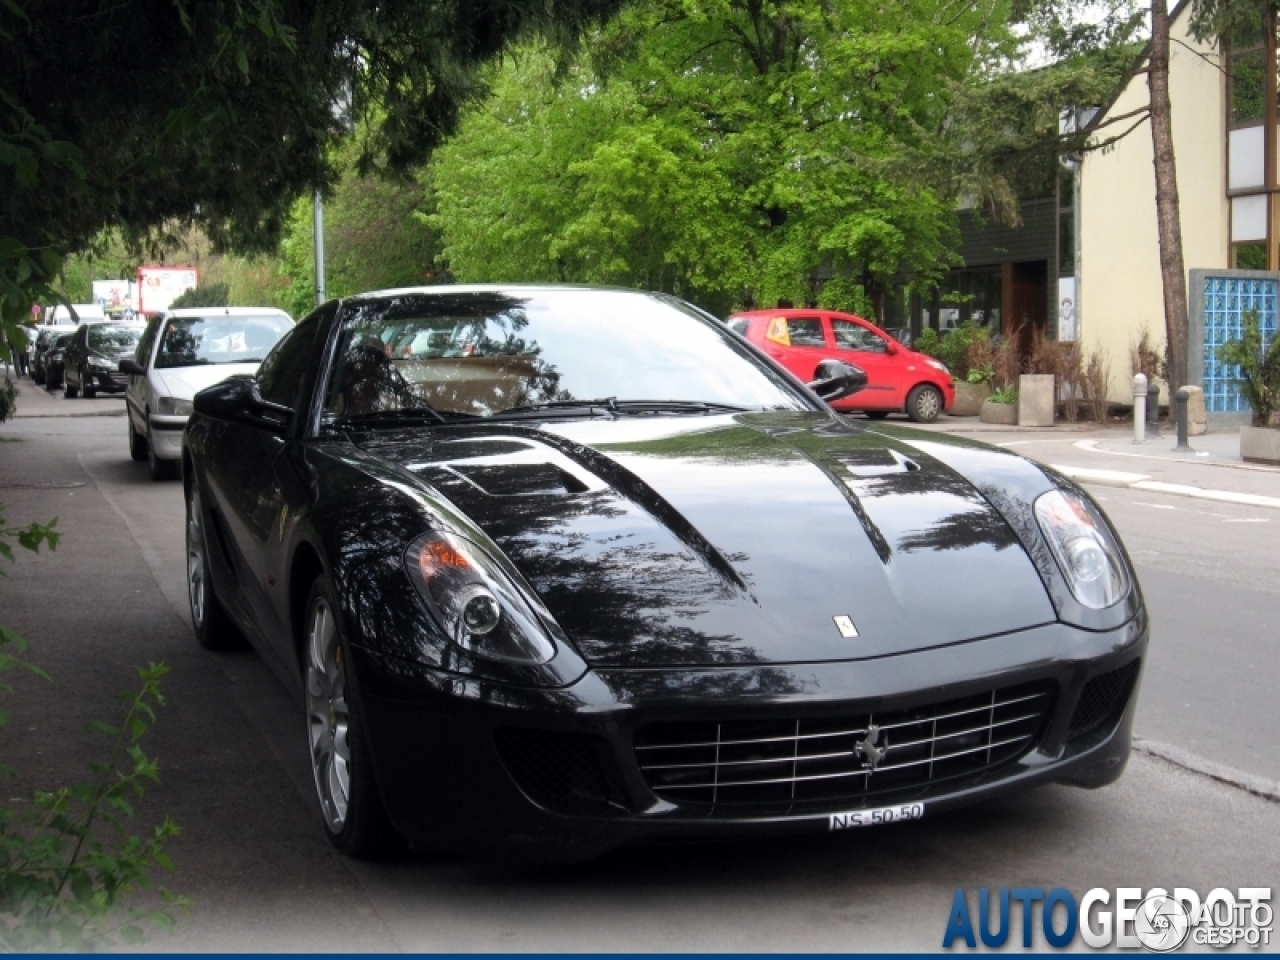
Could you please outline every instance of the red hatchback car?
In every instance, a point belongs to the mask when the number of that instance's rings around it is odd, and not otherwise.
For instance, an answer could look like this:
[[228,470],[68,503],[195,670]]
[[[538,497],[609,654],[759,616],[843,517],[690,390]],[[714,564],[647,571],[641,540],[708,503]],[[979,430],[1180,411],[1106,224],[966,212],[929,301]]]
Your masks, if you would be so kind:
[[805,382],[813,381],[817,364],[830,357],[860,367],[868,374],[869,386],[853,396],[832,405],[840,411],[861,411],[876,419],[894,412],[906,412],[912,421],[930,422],[952,407],[956,394],[948,369],[937,360],[906,347],[870,323],[849,314],[807,309],[775,309],[734,314],[728,321],[729,326]]

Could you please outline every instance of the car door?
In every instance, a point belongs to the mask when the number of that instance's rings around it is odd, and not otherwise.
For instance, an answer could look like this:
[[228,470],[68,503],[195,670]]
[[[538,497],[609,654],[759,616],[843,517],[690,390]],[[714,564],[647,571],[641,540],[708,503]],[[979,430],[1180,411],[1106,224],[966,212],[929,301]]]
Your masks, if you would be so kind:
[[300,412],[272,426],[243,422],[219,423],[217,442],[206,451],[205,473],[211,495],[219,508],[234,549],[232,560],[246,615],[253,621],[261,638],[290,675],[294,672],[287,628],[280,615],[287,609],[287,586],[280,554],[284,527],[290,512],[296,512],[307,485],[297,479],[301,457],[297,455],[305,424],[304,391],[308,388],[328,312],[311,314],[285,335],[265,358],[255,379],[263,399]]
[[820,361],[836,355],[828,339],[819,314],[800,316],[781,316],[770,318],[766,323],[763,346],[766,352],[799,378],[806,383],[813,381],[817,365]]
[[898,358],[888,340],[870,325],[840,317],[829,317],[831,331],[837,350],[836,358],[864,369],[868,376],[868,386],[848,401],[847,407],[859,409],[899,409],[905,404],[905,388]]
[[[148,376],[129,375],[126,391],[126,399],[127,415],[131,418],[135,431],[144,438],[148,430],[148,410],[150,402],[148,394]],[[158,329],[164,319],[163,314],[150,319],[140,339],[134,355],[135,362],[149,373]]]

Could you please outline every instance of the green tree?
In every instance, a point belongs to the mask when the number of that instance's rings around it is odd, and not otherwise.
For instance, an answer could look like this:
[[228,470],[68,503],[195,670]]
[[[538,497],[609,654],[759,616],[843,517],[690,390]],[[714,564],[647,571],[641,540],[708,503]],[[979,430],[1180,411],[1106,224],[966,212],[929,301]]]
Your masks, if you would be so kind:
[[646,286],[716,303],[818,300],[820,276],[832,277],[832,298],[863,304],[888,283],[928,281],[956,260],[950,107],[960,84],[971,82],[1013,46],[1004,0],[987,0],[960,8],[933,0],[915,0],[890,8],[865,0],[833,5],[814,0],[772,4],[750,0],[651,0],[635,5],[591,41],[591,57],[569,68],[533,51],[506,64],[495,82],[493,100],[467,116],[456,138],[436,154],[430,173],[447,260],[461,279],[584,280]]
[[[436,263],[441,249],[437,231],[423,220],[423,191],[414,179],[382,170],[360,171],[356,144],[346,145],[335,161],[342,174],[325,200],[324,215],[327,293],[333,298],[364,291],[447,281],[449,274]],[[288,286],[281,296],[282,303],[294,316],[302,316],[315,307],[313,208],[309,196],[294,202],[280,249],[280,270]]]
[[230,288],[228,283],[202,283],[197,286],[185,291],[174,299],[170,305],[171,309],[206,307],[223,307],[229,305],[230,295]]

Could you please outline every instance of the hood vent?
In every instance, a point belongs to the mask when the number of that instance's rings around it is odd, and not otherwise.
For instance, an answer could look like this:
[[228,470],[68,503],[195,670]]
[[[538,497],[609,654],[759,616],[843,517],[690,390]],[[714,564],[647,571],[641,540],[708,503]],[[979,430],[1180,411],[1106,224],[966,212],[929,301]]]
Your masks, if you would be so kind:
[[886,448],[878,448],[859,451],[842,451],[831,458],[843,466],[851,476],[859,479],[881,477],[915,472],[921,469],[919,463],[902,455],[895,450]]
[[471,483],[490,496],[515,496],[545,494],[570,494],[586,492],[588,488],[582,481],[557,465],[548,463],[473,464],[455,463],[447,468]]

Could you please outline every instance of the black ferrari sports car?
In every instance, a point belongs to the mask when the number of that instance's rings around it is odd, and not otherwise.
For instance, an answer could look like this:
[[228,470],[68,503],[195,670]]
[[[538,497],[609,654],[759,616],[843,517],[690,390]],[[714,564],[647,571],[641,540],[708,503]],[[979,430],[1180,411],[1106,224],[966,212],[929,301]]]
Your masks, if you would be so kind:
[[1050,781],[1094,788],[1118,779],[1125,766],[1148,623],[1137,581],[1116,533],[1094,502],[1067,479],[1010,452],[952,436],[842,418],[825,404],[866,386],[862,372],[830,360],[806,386],[712,317],[670,296],[594,288],[461,286],[376,292],[330,303],[296,324],[250,378],[234,378],[197,394],[183,452],[191,610],[196,638],[209,649],[249,640],[299,698],[298,747],[309,749],[319,805],[330,838],[347,854],[370,857],[400,844],[539,859],[585,859],[617,845],[654,839],[848,828],[907,820]]

